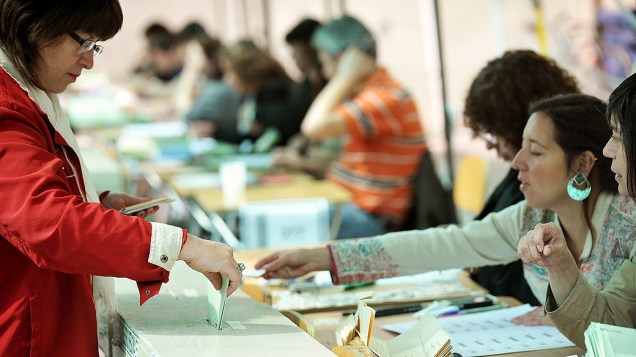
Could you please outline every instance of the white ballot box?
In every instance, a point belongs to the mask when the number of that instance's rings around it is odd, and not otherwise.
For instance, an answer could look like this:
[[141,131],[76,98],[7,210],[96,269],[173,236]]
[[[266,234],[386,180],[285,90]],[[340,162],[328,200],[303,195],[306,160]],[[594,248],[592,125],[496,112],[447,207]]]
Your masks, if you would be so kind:
[[207,309],[207,282],[204,276],[190,269],[182,262],[177,262],[172,270],[169,282],[162,287],[160,294],[154,297],[140,307],[136,283],[127,279],[116,279],[118,314],[112,325],[111,348],[106,354],[112,356],[275,356],[293,355],[314,356],[332,356],[330,351],[269,305],[256,302],[240,290],[226,299],[224,319],[227,323],[221,331],[209,323]]

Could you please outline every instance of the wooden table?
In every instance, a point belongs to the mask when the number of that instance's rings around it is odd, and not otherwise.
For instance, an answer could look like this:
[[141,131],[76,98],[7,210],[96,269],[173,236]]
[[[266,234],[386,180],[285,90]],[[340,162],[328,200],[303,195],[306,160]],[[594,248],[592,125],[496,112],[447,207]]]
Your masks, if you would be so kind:
[[[330,349],[332,349],[336,344],[333,332],[343,318],[342,311],[330,311],[328,312],[319,312],[302,314],[313,324],[315,332],[315,337],[321,344]],[[380,328],[384,325],[408,321],[413,320],[412,313],[405,313],[376,318],[373,336],[380,339],[387,340],[398,335]],[[563,348],[498,355],[504,357],[528,357],[532,356],[547,357],[563,357],[573,355],[582,355],[583,351],[576,347]],[[255,250],[239,251],[235,252],[236,261],[244,262],[247,267],[253,267],[254,263],[272,252],[271,248]],[[243,285],[250,291],[247,293],[258,301],[265,301],[267,295],[260,295],[263,289],[253,289],[253,285]],[[473,289],[483,289],[477,284],[469,279],[468,275],[463,273],[459,275],[462,284]],[[516,306],[521,303],[513,298],[503,297],[499,298],[512,306]],[[263,280],[247,279],[247,283],[258,284],[264,284]]]
[[[342,187],[331,181],[325,180],[316,180],[304,174],[295,173],[289,176],[289,181],[277,183],[271,183],[255,185],[247,187],[243,198],[235,202],[225,202],[222,193],[220,189],[201,189],[190,193],[195,200],[200,203],[203,209],[209,212],[225,212],[234,210],[245,204],[276,200],[299,199],[326,198],[330,203],[339,204],[351,201],[351,193]],[[175,187],[177,191],[186,192]]]
[[[337,344],[333,333],[339,322],[343,317],[341,312],[322,312],[324,313],[303,314],[314,325],[315,333],[315,338],[322,344],[328,348],[331,349]],[[384,325],[398,323],[413,320],[412,313],[378,317],[375,321],[374,325],[373,336],[383,340],[388,340],[398,335],[392,332],[386,331],[380,327]],[[582,355],[583,351],[576,347],[563,348],[523,352],[497,355],[504,357],[562,357],[574,355]]]
[[225,202],[220,187],[193,188],[180,186],[175,180],[175,175],[181,172],[212,172],[201,168],[182,166],[162,167],[154,165],[145,165],[143,169],[148,174],[155,175],[181,196],[194,198],[206,212],[214,212],[221,213],[234,210],[245,204],[274,200],[291,199],[324,198],[332,203],[339,204],[351,201],[352,195],[348,190],[329,180],[318,180],[303,172],[280,172],[280,179],[276,182],[261,183],[247,186],[244,197],[234,202]]
[[306,199],[323,198],[336,207],[330,228],[330,237],[335,237],[340,225],[341,213],[340,208],[341,204],[351,201],[351,192],[331,181],[325,180],[317,180],[305,173],[297,172],[286,172],[278,175],[278,181],[248,185],[243,198],[230,202],[225,202],[221,188],[212,186],[195,188],[181,186],[176,176],[181,173],[212,173],[210,169],[185,165],[164,166],[145,164],[142,168],[146,182],[157,191],[168,192],[168,195],[178,197],[198,226],[213,235],[212,239],[222,241],[235,248],[240,247],[242,243],[233,235],[237,228],[230,218],[240,206],[250,204],[278,200]]

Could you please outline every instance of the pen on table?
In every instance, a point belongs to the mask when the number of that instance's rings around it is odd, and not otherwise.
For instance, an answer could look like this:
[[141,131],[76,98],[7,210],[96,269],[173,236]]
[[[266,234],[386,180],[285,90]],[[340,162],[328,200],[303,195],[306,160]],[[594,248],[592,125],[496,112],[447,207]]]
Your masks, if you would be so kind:
[[494,305],[480,307],[468,308],[460,308],[448,311],[443,312],[435,317],[445,317],[475,313],[476,313],[506,308],[509,306],[506,304],[496,304]]
[[[415,305],[408,305],[375,309],[375,317],[385,316],[413,312],[421,310],[423,306],[420,303]],[[355,310],[351,311],[343,311],[343,315],[347,315],[355,313]]]
[[460,315],[474,313],[482,312],[500,309],[506,308],[509,306],[505,303],[500,303],[502,304],[497,304],[489,306],[479,307],[468,309],[463,309],[456,314]]
[[346,285],[344,287],[344,291],[347,291],[363,287],[370,286],[374,284],[374,282],[361,282],[363,283],[358,283]]

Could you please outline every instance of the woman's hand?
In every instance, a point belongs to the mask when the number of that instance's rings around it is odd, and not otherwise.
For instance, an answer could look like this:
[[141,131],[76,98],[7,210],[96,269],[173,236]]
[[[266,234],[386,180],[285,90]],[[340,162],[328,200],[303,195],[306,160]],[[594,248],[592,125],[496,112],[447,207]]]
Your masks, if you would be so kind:
[[[141,203],[146,202],[151,200],[151,198],[145,198],[134,196],[124,193],[114,193],[110,192],[101,199],[101,204],[107,208],[110,209],[120,210],[128,206]],[[160,207],[156,206],[134,213],[133,215],[143,218],[148,216],[157,211]]]
[[543,311],[543,307],[537,307],[529,312],[513,319],[510,321],[518,325],[533,326],[553,326],[552,320],[547,316],[542,316],[539,314]]
[[267,279],[274,278],[293,278],[302,276],[313,271],[328,270],[332,268],[331,263],[331,259],[327,247],[319,247],[313,248],[289,250],[276,252],[258,261],[255,265],[255,269],[263,269],[267,272],[262,276]]
[[356,47],[348,47],[341,55],[337,69],[337,75],[351,80],[356,83],[366,80],[376,69],[375,59]]
[[521,238],[518,244],[518,255],[525,263],[534,264],[545,267],[550,267],[565,263],[569,263],[573,258],[563,234],[561,230],[552,222],[547,224],[537,224],[534,230],[530,230],[525,236]]
[[554,297],[557,307],[562,305],[568,297],[576,282],[580,273],[575,259],[569,249],[565,238],[562,231],[553,223],[546,224],[537,224],[534,229],[528,232],[525,236],[521,238],[518,244],[518,255],[525,263],[538,265],[546,268],[548,272],[548,277],[552,293]]
[[203,120],[194,120],[188,124],[188,132],[191,137],[198,138],[214,137],[217,128],[215,123],[209,121]]
[[299,152],[295,148],[289,147],[280,147],[272,150],[271,155],[272,160],[272,164],[274,167],[278,167],[293,168],[298,169],[302,167],[303,159]]
[[207,277],[217,290],[221,289],[222,279],[222,275],[227,276],[230,282],[227,292],[228,296],[232,294],[239,286],[243,274],[238,269],[238,264],[233,256],[233,250],[225,244],[207,240],[188,234],[187,239],[177,259],[185,261],[188,266],[194,270],[200,272]]

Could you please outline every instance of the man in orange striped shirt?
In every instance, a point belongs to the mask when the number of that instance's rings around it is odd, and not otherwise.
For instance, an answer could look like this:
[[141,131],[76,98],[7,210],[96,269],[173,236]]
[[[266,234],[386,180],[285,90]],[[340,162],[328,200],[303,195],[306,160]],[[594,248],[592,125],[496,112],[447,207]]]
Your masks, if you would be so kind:
[[400,225],[412,202],[412,182],[422,154],[426,151],[423,132],[414,101],[406,90],[390,77],[385,69],[377,66],[375,42],[372,36],[362,23],[348,15],[326,23],[317,30],[312,39],[327,78],[329,82],[314,101],[302,123],[302,132],[310,138],[319,139],[342,137],[343,147],[341,157],[331,166],[327,177],[349,189],[353,194],[353,204],[345,206],[338,238],[364,237],[387,233],[387,225]]

